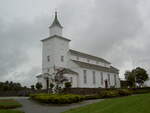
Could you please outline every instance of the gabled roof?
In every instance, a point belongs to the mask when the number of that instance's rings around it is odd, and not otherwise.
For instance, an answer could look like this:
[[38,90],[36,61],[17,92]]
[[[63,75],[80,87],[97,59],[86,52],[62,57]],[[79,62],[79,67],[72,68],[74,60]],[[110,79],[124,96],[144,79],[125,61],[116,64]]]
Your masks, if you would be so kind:
[[81,52],[70,49],[69,52],[70,50],[71,54],[73,54],[77,56],[82,56],[82,57],[91,59],[101,62],[109,64],[111,64],[111,63],[102,58],[95,56],[91,55]]
[[64,40],[71,41],[71,40],[61,36],[56,35],[52,35],[54,36],[51,36],[41,40],[42,41],[43,41],[53,38],[60,38]]
[[62,72],[64,74],[71,74],[78,75],[78,73],[68,68],[62,68],[60,71],[58,68],[58,74],[60,72],[61,73]]
[[74,62],[78,65],[83,68],[94,69],[95,70],[107,72],[114,73],[118,74],[119,72],[119,70],[117,68],[110,66],[110,68],[101,66],[99,65],[92,64],[79,61],[73,60],[72,61]]
[[58,20],[57,16],[57,12],[55,12],[55,17],[53,22],[49,28],[51,28],[55,26],[57,26],[61,28],[63,28],[63,27]]

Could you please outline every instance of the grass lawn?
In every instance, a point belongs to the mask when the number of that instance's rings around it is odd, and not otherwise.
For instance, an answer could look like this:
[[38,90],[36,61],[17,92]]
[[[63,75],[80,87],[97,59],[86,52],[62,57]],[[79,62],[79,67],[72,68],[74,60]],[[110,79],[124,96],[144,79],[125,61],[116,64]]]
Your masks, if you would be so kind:
[[83,107],[75,108],[77,109],[72,109],[68,111],[62,113],[150,113],[150,94],[140,94],[142,95],[131,96],[119,98],[107,99],[103,101],[93,104],[88,105]]
[[20,103],[15,100],[11,99],[0,99],[0,109],[8,109],[20,107],[22,106]]

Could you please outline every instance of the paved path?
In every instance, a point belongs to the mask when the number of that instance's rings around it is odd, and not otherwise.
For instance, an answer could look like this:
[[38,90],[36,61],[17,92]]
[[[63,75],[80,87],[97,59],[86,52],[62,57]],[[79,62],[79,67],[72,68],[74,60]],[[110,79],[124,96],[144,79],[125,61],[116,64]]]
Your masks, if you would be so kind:
[[[60,113],[69,109],[78,107],[83,106],[89,104],[91,104],[102,100],[103,99],[91,100],[85,101],[78,103],[67,105],[61,105],[59,106],[55,105],[41,104],[34,101],[30,100],[26,97],[11,97],[11,98],[15,99],[20,102],[23,106],[23,107],[17,109],[19,109],[25,112],[26,113]],[[6,97],[9,98],[10,98],[10,97]]]

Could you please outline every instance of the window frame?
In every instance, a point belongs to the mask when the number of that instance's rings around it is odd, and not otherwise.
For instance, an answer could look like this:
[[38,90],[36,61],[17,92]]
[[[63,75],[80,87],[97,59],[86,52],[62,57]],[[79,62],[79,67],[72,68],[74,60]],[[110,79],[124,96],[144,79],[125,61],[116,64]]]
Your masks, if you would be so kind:
[[117,76],[118,75],[114,74],[114,84],[116,87],[117,83]]
[[83,70],[83,81],[85,85],[87,82],[87,70]]
[[110,82],[111,80],[109,72],[107,75],[108,77],[108,82],[110,86],[111,83]]
[[47,59],[47,61],[50,62],[50,56],[48,54]]
[[61,56],[60,60],[62,61],[60,62],[64,62],[64,56]]
[[93,76],[93,84],[96,84],[96,75],[95,77],[96,74],[95,73],[97,72],[93,71],[92,70]]
[[101,78],[101,85],[103,85],[104,81],[103,72],[100,72]]
[[76,56],[76,60],[79,60],[79,56]]

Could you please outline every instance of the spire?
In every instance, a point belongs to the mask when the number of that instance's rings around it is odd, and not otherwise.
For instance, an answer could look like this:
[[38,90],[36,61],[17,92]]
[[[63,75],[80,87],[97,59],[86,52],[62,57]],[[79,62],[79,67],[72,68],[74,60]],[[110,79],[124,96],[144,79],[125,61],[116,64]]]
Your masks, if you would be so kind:
[[57,16],[57,11],[55,11],[55,17],[53,22],[49,28],[51,28],[55,26],[57,26],[61,28],[63,28],[61,24],[59,22]]

